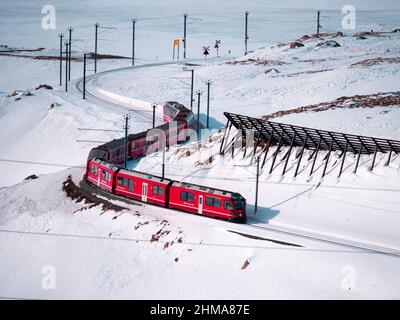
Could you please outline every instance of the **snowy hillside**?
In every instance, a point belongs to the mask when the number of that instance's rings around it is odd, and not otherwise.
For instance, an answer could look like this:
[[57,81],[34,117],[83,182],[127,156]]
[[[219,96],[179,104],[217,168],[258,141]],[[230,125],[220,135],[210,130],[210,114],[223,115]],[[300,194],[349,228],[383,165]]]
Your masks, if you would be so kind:
[[[57,34],[46,34],[39,43],[28,39],[22,29],[0,31],[0,44],[9,45],[0,56],[0,239],[0,298],[62,298],[259,299],[329,299],[392,299],[400,297],[400,156],[393,154],[390,164],[386,166],[387,154],[378,153],[374,171],[370,170],[372,156],[362,155],[357,174],[353,173],[356,155],[348,153],[342,176],[338,178],[341,152],[332,152],[326,177],[321,178],[326,151],[319,152],[314,173],[310,175],[312,151],[307,149],[298,176],[294,177],[299,147],[290,154],[286,175],[281,175],[288,147],[282,148],[274,164],[272,159],[277,147],[273,145],[260,174],[258,211],[254,215],[256,172],[255,157],[261,154],[261,146],[253,153],[239,148],[223,157],[219,153],[227,111],[280,122],[322,129],[400,140],[400,32],[396,32],[396,5],[393,11],[366,11],[360,13],[360,24],[355,31],[338,34],[337,11],[327,11],[326,24],[321,39],[311,35],[315,21],[305,22],[297,28],[285,23],[284,30],[267,37],[263,26],[265,9],[262,1],[254,1],[251,13],[254,17],[254,38],[251,53],[243,57],[241,28],[235,14],[242,15],[242,4],[235,2],[231,14],[218,19],[218,13],[228,10],[222,4],[192,15],[193,44],[199,52],[204,42],[212,43],[214,34],[207,26],[209,20],[222,27],[220,34],[226,44],[220,58],[213,53],[207,60],[194,53],[186,60],[170,61],[170,40],[181,32],[181,22],[171,25],[164,20],[175,7],[164,8],[154,4],[163,19],[151,20],[153,5],[138,8],[148,29],[138,32],[138,40],[146,44],[139,48],[137,66],[131,69],[129,60],[117,58],[99,60],[99,73],[93,75],[93,59],[88,62],[87,100],[83,100],[81,91],[82,53],[91,50],[92,30],[82,25],[82,16],[93,5],[89,0],[76,15],[67,4],[60,4],[60,20],[74,17],[77,27],[72,73],[67,92],[58,83],[58,61],[51,57],[57,55]],[[171,147],[166,153],[166,177],[173,179],[232,190],[241,193],[247,200],[248,224],[235,224],[111,197],[99,192],[89,192],[82,181],[89,149],[123,135],[123,115],[131,114],[129,133],[140,132],[152,126],[151,104],[174,100],[190,106],[190,68],[194,70],[194,90],[202,90],[200,120],[205,123],[207,89],[205,81],[211,80],[210,122],[212,131],[204,133],[202,141]],[[129,36],[129,31],[110,16],[107,5],[102,4],[96,14],[110,24],[116,24],[121,32],[113,38],[113,31],[106,31],[102,52],[125,56],[130,49],[129,43],[120,40]],[[157,153],[129,163],[129,168],[159,175],[161,171],[161,154]],[[37,8],[15,4],[6,10],[8,20],[24,11],[27,25],[34,25],[30,12]],[[288,4],[291,9],[272,8],[275,24],[286,16],[295,17],[297,11]],[[48,269],[55,271],[56,285],[50,289],[42,284]],[[315,10],[311,0],[308,8],[299,11],[301,20]],[[156,112],[156,125],[161,123],[161,107]],[[188,3],[186,9],[195,11],[197,5]],[[21,51],[24,47],[34,49],[44,46],[41,50]],[[214,14],[199,20],[208,11]],[[52,88],[38,88],[42,83]],[[194,114],[198,102],[195,95]],[[42,34],[32,27],[33,34]]]

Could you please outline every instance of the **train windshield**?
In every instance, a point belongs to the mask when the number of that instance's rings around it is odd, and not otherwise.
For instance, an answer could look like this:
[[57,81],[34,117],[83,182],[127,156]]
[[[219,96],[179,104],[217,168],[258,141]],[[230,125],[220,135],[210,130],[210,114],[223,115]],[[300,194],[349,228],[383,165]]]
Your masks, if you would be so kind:
[[231,197],[233,201],[234,205],[237,211],[238,210],[244,210],[245,208],[245,200],[241,195],[237,193],[233,193]]

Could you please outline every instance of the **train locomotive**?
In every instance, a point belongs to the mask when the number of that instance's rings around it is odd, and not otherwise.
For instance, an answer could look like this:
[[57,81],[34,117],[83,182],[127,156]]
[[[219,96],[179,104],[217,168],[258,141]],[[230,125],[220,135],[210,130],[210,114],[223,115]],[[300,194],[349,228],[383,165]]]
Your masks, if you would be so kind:
[[[246,199],[238,193],[169,179],[138,171],[124,169],[120,164],[124,161],[125,145],[124,137],[110,141],[91,150],[88,157],[86,171],[86,178],[87,182],[101,189],[114,194],[155,205],[235,222],[246,222]],[[195,125],[194,114],[182,104],[170,100],[163,105],[163,119],[166,123],[155,128],[165,133],[166,146],[186,141],[189,129],[193,129]],[[157,139],[149,139],[148,130],[142,132],[128,135],[127,148],[128,158],[133,159],[142,157],[149,153],[158,151],[158,144],[154,143]],[[174,126],[168,125],[174,121]]]

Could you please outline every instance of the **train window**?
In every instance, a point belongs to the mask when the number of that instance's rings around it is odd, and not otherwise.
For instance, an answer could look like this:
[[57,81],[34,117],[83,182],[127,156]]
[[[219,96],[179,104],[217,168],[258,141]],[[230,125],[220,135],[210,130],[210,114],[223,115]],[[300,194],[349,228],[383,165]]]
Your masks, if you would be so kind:
[[152,189],[153,194],[161,196],[165,195],[164,194],[164,188],[160,186],[154,185],[153,184]]
[[221,200],[216,198],[210,197],[206,197],[206,205],[208,206],[217,207],[215,208],[220,208],[221,206]]
[[106,171],[103,170],[102,173],[102,179],[106,181],[111,181],[111,174]]
[[98,168],[96,166],[92,165],[91,168],[91,172],[93,175],[97,175],[98,173],[98,169],[97,171]]
[[233,207],[231,202],[227,200],[225,200],[224,203],[224,208],[227,210],[233,210]]
[[180,195],[180,199],[183,201],[194,202],[194,194],[189,192],[181,191]]
[[129,181],[129,179],[127,178],[123,178],[123,185],[124,187],[128,187]]
[[118,177],[118,185],[122,186],[123,184],[123,178],[122,177]]
[[181,190],[180,196],[180,200],[185,201],[187,201],[187,194],[189,193],[182,191]]

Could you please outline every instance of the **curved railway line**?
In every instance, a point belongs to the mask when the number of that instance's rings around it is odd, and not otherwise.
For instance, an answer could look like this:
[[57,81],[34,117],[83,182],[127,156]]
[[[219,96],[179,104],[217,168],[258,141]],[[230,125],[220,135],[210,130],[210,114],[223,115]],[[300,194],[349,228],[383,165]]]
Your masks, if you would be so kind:
[[[372,254],[380,254],[400,258],[400,250],[380,245],[357,241],[344,238],[330,236],[312,232],[299,230],[292,228],[283,227],[266,224],[248,216],[248,222],[244,225],[232,226],[232,229],[236,229],[240,231],[241,228],[266,231],[280,235],[286,235],[301,240],[309,240],[313,242],[318,242],[350,249],[354,249],[360,252],[364,252]],[[143,110],[138,108],[132,108],[103,97],[100,97],[86,87],[86,96],[95,102],[105,103],[113,108],[133,111],[144,118],[148,119],[152,118],[152,112]],[[135,66],[130,66],[99,72],[86,77],[86,84],[99,77],[110,74],[132,69],[151,67],[174,64],[179,64],[175,62],[170,62],[152,63]],[[75,81],[75,88],[81,93],[83,93],[82,85],[83,83],[83,77]],[[81,184],[81,187],[91,192],[95,193],[99,192],[97,189],[86,184]],[[107,193],[108,199],[120,200],[115,195]],[[130,199],[126,202],[143,205],[141,202]]]

